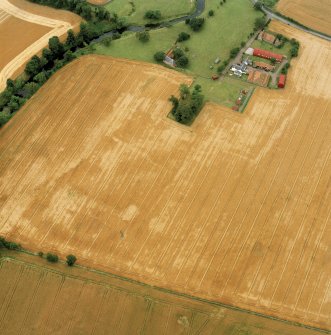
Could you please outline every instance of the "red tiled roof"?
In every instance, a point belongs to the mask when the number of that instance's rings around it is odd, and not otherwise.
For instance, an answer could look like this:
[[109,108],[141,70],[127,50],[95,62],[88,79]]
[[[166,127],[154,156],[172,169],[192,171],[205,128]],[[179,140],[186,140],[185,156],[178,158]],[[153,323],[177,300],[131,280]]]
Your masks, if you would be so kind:
[[282,74],[281,74],[278,81],[278,87],[283,88],[285,85],[286,79],[286,75]]
[[278,61],[281,62],[284,56],[279,54],[277,54],[267,50],[259,49],[255,48],[253,54],[254,56],[258,56],[259,57],[268,59],[275,58],[277,62]]

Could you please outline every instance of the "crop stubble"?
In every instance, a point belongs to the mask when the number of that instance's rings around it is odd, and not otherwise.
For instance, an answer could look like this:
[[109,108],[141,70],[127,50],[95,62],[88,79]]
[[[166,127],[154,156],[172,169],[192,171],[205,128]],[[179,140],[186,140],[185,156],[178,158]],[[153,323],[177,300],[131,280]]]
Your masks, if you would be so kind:
[[[233,310],[186,297],[182,297],[151,287],[80,268],[64,268],[64,264],[50,265],[46,264],[45,260],[29,255],[15,255],[14,259],[7,257],[0,258],[0,298],[2,302],[0,310],[0,318],[3,335],[16,334],[85,334],[147,334],[200,334],[238,334],[245,331],[255,335],[288,335],[297,334],[297,327],[243,312],[238,310]],[[320,332],[303,328],[299,328],[301,335],[316,335]]]
[[241,115],[210,103],[205,107],[191,128],[177,125],[165,116],[171,108],[167,98],[176,92],[179,83],[190,81],[184,75],[152,65],[97,56],[83,57],[55,75],[1,133],[1,190],[0,233],[35,250],[53,250],[63,255],[74,252],[81,262],[153,284],[323,328],[330,328],[330,230],[328,226],[331,205],[330,170],[330,102],[329,93],[331,68],[328,43],[280,24],[272,23],[272,29],[297,38],[302,44],[299,58],[293,62],[286,89],[276,91],[257,89],[245,113]]
[[331,8],[329,0],[293,0],[289,1],[285,0],[280,0],[277,4],[277,9],[284,14],[289,17],[293,18],[303,24],[309,27],[314,29],[325,33],[331,35]]
[[53,36],[59,36],[62,40],[68,29],[77,29],[81,20],[79,16],[69,12],[61,10],[57,10],[35,4],[22,0],[2,0],[0,3],[0,43],[3,50],[0,57],[0,92],[5,88],[7,79],[14,78],[23,71],[23,68],[27,61],[34,55],[41,52],[42,48],[47,46],[48,40]]
[[44,26],[35,24],[21,20],[10,15],[7,19],[0,23],[1,34],[0,35],[1,54],[0,61],[0,72],[2,68],[16,56],[34,42],[51,30],[51,28]]

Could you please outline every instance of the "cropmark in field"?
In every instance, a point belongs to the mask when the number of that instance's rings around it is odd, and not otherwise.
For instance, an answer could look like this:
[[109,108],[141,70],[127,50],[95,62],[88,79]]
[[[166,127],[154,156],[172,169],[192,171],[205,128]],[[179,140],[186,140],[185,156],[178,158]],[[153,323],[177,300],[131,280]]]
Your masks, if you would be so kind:
[[[99,335],[106,334],[126,335],[131,334],[162,335],[187,334],[208,335],[212,334],[287,335],[297,334],[298,328],[293,325],[266,318],[253,314],[219,305],[213,304],[193,298],[179,295],[164,290],[133,282],[125,278],[120,278],[82,268],[64,268],[64,264],[49,265],[39,258],[29,255],[9,252],[0,259],[0,317],[3,335],[16,334],[32,335],[45,334],[95,334]],[[304,328],[299,328],[301,335],[317,335],[321,333]]]
[[55,251],[63,256],[72,252],[84,264],[143,281],[147,283],[325,329],[330,329],[330,291],[331,281],[329,220],[331,208],[330,107],[331,68],[329,43],[284,25],[272,23],[270,29],[301,41],[300,55],[293,63],[285,89],[281,91],[257,89],[244,114],[237,114],[213,104],[207,104],[191,128],[180,126],[166,117],[171,107],[168,97],[177,92],[180,83],[189,83],[191,79],[177,72],[154,65],[97,56],[83,57],[58,72],[0,132],[0,233],[36,251]]

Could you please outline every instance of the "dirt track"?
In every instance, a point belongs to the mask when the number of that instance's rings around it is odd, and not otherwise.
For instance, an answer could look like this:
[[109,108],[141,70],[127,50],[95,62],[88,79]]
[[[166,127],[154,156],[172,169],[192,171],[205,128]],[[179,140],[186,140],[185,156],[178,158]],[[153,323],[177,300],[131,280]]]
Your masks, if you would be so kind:
[[169,335],[188,334],[203,335],[248,334],[281,335],[321,335],[321,333],[263,317],[236,310],[159,290],[155,288],[130,282],[124,278],[119,279],[99,272],[98,273],[75,267],[70,269],[63,264],[51,265],[39,257],[20,254],[7,253],[17,259],[0,258],[0,302],[1,335],[23,334],[28,335],[62,334],[71,335],[132,335],[136,334],[153,335]]
[[[0,0],[0,11],[7,14],[8,16],[17,18],[24,21],[38,25],[34,30],[39,30],[46,29],[41,27],[48,27],[52,29],[44,34],[38,39],[33,41],[21,52],[11,59],[1,59],[1,63],[6,62],[6,64],[2,69],[0,73],[0,92],[4,89],[6,84],[6,80],[14,75],[16,71],[24,65],[33,55],[38,53],[43,47],[47,46],[48,39],[53,36],[61,36],[66,33],[67,30],[72,28],[80,21],[76,19],[72,19],[75,24],[40,15],[34,14],[11,3],[7,0]],[[22,50],[21,45],[27,45],[27,39],[31,40],[31,35],[24,38],[24,34],[12,40],[13,48]],[[1,35],[9,36],[13,34],[12,29],[7,19],[0,23],[0,31]],[[23,4],[24,5],[29,9],[35,6],[32,4],[26,4],[16,0],[19,5]],[[29,29],[30,25],[26,24],[26,29]],[[47,9],[45,11],[49,16],[49,10]],[[5,46],[8,51],[10,46]],[[77,15],[72,14],[73,18]],[[40,35],[36,34],[37,39]],[[21,37],[22,42],[19,41]],[[42,6],[34,5],[40,7]]]
[[165,117],[171,106],[166,99],[178,89],[178,84],[189,79],[178,73],[152,65],[93,56],[80,59],[59,72],[40,90],[0,133],[0,223],[0,233],[35,250],[53,250],[63,255],[74,252],[83,263],[154,284],[323,328],[331,328],[330,319],[331,302],[330,231],[328,227],[331,209],[330,108],[331,67],[329,43],[280,24],[272,23],[271,29],[296,38],[301,42],[300,56],[291,67],[286,89],[277,91],[257,89],[245,113],[240,115],[214,105],[207,105],[191,128],[181,127]]
[[278,10],[285,15],[292,18],[305,25],[318,31],[331,35],[331,5],[330,0],[290,0],[292,1],[284,0],[280,0],[277,5],[277,10]]
[[27,22],[12,16],[8,16],[8,17],[5,21],[1,23],[0,28],[0,32],[8,32],[6,33],[0,33],[0,44],[2,49],[0,59],[0,71],[15,57],[22,52],[37,40],[52,30],[52,28]]
[[88,0],[88,2],[94,5],[104,5],[111,1],[112,0]]

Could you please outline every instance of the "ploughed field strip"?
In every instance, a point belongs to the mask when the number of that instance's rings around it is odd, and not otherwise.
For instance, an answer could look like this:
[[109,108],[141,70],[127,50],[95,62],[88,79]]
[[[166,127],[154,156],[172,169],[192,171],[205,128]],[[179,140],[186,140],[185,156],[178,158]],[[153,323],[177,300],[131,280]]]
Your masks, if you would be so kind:
[[0,233],[34,250],[55,251],[62,255],[74,253],[82,263],[159,286],[318,327],[330,329],[330,289],[331,281],[329,220],[331,207],[330,108],[329,88],[331,84],[330,46],[327,42],[274,22],[270,29],[298,39],[302,45],[302,52],[294,62],[284,91],[257,89],[244,114],[238,114],[210,103],[204,108],[191,128],[178,125],[166,117],[171,108],[168,97],[177,92],[179,84],[191,80],[181,74],[155,65],[96,56],[84,57],[67,66],[53,77],[26,105],[0,133]]
[[259,316],[180,296],[147,286],[118,279],[104,274],[96,273],[83,269],[65,269],[64,265],[52,266],[47,265],[36,257],[24,255],[20,255],[19,259],[0,258],[0,298],[2,302],[0,309],[0,317],[3,335],[12,334],[76,334],[117,334],[144,334],[148,335],[163,334],[197,334],[201,335],[220,334],[233,334],[248,333],[254,335],[295,335],[299,330],[301,335],[311,335],[320,334],[319,332],[272,320]]

